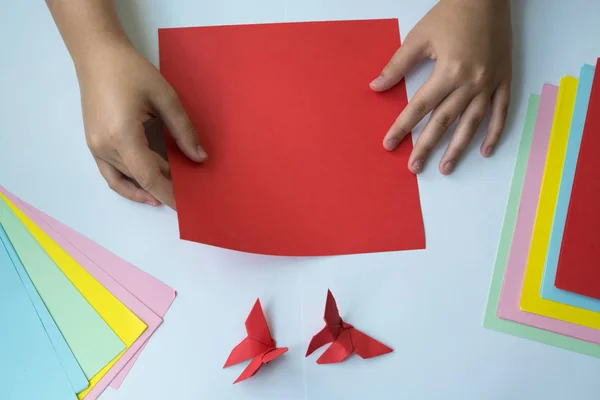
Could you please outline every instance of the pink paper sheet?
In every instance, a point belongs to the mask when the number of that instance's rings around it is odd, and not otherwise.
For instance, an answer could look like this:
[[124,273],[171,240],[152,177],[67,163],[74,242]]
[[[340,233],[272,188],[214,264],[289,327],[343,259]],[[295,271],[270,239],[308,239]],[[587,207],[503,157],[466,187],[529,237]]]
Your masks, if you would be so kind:
[[148,325],[148,329],[130,348],[113,368],[85,398],[93,400],[99,396],[109,385],[116,389],[121,385],[127,374],[135,363],[150,337],[161,324],[162,320],[176,296],[176,291],[158,280],[125,261],[61,223],[19,199],[0,186],[0,190],[16,204],[26,214],[99,281],[106,287],[141,319]]
[[520,310],[520,297],[526,266],[541,186],[558,90],[556,86],[547,84],[542,87],[541,97],[523,189],[515,230],[506,270],[497,314],[500,318],[553,332],[600,345],[600,331],[526,312]]
[[[108,274],[122,285],[156,314],[163,319],[176,297],[177,293],[174,289],[115,255],[101,246],[44,213],[30,206],[34,211],[67,240],[98,265]],[[137,360],[147,343],[144,344],[112,381],[110,385],[113,389],[118,389]]]

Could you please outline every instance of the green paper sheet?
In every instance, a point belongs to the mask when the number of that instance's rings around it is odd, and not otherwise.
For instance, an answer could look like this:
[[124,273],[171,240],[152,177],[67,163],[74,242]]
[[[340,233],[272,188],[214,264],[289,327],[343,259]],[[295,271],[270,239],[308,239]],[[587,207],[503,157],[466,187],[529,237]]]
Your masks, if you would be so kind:
[[515,228],[527,164],[531,147],[534,126],[540,99],[539,95],[531,95],[529,99],[524,129],[519,147],[514,174],[512,181],[496,259],[483,325],[486,328],[573,351],[600,359],[600,346],[598,345],[575,339],[555,333],[505,320],[499,318],[496,314],[513,234]]
[[0,222],[39,294],[78,362],[88,379],[92,378],[125,349],[125,345],[72,284],[23,225],[4,201],[0,198]]

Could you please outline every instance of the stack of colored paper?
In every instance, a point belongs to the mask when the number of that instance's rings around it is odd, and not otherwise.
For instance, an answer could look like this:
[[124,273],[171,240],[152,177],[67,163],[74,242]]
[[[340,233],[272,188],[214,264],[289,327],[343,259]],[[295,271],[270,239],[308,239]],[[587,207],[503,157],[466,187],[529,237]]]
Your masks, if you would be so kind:
[[162,323],[164,317],[177,294],[174,290],[52,218],[24,202],[0,187],[0,313],[3,329],[0,345],[0,397],[7,400],[28,399],[60,400],[95,399],[108,387],[118,388],[152,335]]
[[600,158],[595,153],[600,147],[600,58],[596,67],[584,64],[578,78],[568,76],[561,79],[559,86],[544,85],[540,96],[534,94],[530,97],[496,262],[484,325],[490,328],[600,358],[600,210]]

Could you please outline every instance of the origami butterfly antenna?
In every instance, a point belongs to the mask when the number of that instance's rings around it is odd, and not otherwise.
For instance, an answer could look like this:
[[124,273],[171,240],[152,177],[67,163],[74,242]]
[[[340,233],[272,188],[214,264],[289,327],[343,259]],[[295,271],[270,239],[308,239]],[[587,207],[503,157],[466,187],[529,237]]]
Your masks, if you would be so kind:
[[246,329],[248,336],[233,349],[226,362],[224,368],[252,358],[268,350],[273,342],[259,299],[254,305],[248,317],[245,322]]

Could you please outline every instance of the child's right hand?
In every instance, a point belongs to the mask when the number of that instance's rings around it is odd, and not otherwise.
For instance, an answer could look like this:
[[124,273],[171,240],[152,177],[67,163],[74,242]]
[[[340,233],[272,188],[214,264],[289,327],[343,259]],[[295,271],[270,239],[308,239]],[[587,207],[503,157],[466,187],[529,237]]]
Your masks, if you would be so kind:
[[[102,175],[111,189],[128,199],[155,206],[164,203],[175,210],[175,203],[168,163],[157,154],[149,149],[143,124],[154,117],[159,117],[171,133],[181,150],[193,161],[202,162],[207,156],[198,143],[197,134],[173,89],[154,66],[138,53],[129,43],[117,41],[94,43],[95,48],[87,53],[86,59],[79,63],[78,74],[81,91],[85,131],[88,145]],[[136,180],[142,188],[139,188],[126,177]]]

